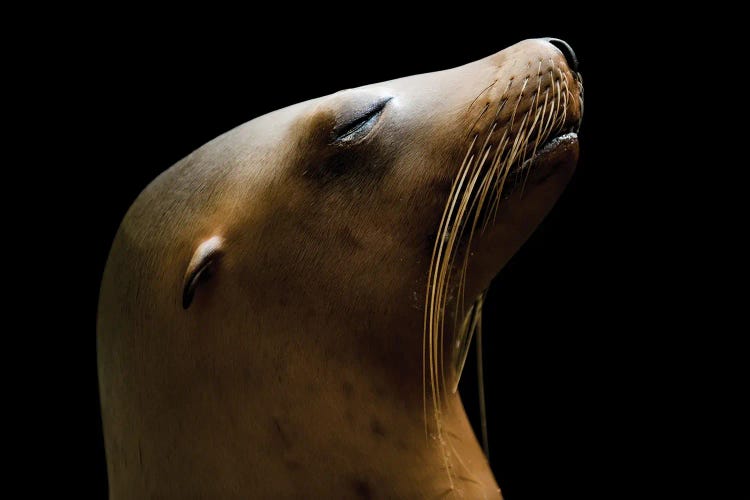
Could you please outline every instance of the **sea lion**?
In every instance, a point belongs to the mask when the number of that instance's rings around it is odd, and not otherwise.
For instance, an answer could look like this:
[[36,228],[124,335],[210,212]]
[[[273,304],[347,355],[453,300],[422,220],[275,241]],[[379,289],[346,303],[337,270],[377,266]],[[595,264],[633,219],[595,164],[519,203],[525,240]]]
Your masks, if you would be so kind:
[[144,190],[126,214],[113,243],[101,285],[97,331],[98,365],[110,493],[111,498],[178,497],[239,498],[431,498],[454,495],[469,498],[500,498],[499,489],[467,418],[455,387],[468,338],[480,313],[482,292],[551,208],[573,173],[578,153],[577,132],[582,114],[582,87],[571,50],[561,41],[538,39],[521,42],[486,58],[458,68],[348,90],[288,107],[255,119],[212,140],[164,172]]

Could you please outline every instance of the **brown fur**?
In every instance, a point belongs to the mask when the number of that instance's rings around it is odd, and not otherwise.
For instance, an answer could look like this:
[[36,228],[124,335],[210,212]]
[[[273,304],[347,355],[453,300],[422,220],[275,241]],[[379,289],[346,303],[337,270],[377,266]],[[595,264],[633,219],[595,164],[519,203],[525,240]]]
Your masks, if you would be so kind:
[[[510,79],[524,78],[532,62],[549,59],[564,67],[564,56],[546,42],[533,39],[461,68],[373,85],[302,103],[255,119],[211,141],[166,171],[147,187],[128,212],[112,246],[101,289],[98,322],[98,360],[111,498],[180,497],[244,498],[432,498],[451,492],[468,498],[499,497],[499,490],[456,394],[440,400],[442,435],[424,419],[422,357],[424,303],[430,259],[444,206],[472,136],[486,132],[491,122],[484,105],[497,104]],[[467,298],[480,293],[546,214],[572,174],[578,149],[573,148],[558,158],[561,164],[545,181],[505,200],[493,225],[470,248],[474,254],[465,286]],[[358,143],[343,147],[334,143],[331,131],[344,113],[380,94],[393,95],[371,132]],[[186,271],[200,243],[215,236],[222,238],[221,258],[195,289],[188,309],[181,307]],[[498,123],[509,123],[511,110],[498,113]],[[515,90],[520,110],[529,105]],[[453,333],[449,328],[443,348],[449,348]]]

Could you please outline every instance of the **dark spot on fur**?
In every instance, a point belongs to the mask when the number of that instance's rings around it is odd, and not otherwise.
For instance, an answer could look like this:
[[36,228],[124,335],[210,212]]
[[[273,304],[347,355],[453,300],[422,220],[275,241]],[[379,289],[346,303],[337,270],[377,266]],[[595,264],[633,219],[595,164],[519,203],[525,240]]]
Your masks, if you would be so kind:
[[345,417],[348,422],[353,424],[355,419],[354,416],[353,412],[349,409],[347,409],[344,415]]
[[345,397],[349,400],[351,400],[353,396],[354,390],[354,388],[352,384],[348,382],[344,382],[342,388],[343,386],[343,390]]
[[289,449],[291,446],[291,442],[288,436],[283,429],[277,417],[272,417],[273,422],[275,430],[281,441],[285,449]]
[[294,472],[299,471],[302,467],[302,463],[296,460],[286,459],[285,458],[284,463],[289,470]]
[[304,319],[308,321],[310,321],[317,317],[318,313],[317,309],[309,308],[304,310]]
[[382,423],[376,418],[371,419],[371,430],[373,434],[379,437],[385,437],[386,433]]
[[344,227],[338,231],[339,239],[342,243],[345,246],[357,249],[365,248],[360,241],[356,238],[352,232],[348,227]]
[[353,483],[353,487],[356,494],[358,498],[367,499],[372,499],[372,492],[369,483],[364,480],[359,479],[355,479]]

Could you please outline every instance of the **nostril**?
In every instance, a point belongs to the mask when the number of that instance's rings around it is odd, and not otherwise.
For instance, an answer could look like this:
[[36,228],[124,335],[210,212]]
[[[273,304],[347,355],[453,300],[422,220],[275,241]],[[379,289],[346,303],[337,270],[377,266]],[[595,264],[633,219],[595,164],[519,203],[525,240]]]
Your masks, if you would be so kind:
[[543,39],[545,40],[560,50],[564,55],[571,70],[576,71],[578,70],[578,61],[576,57],[575,53],[572,48],[568,43],[563,40],[556,38],[547,37]]

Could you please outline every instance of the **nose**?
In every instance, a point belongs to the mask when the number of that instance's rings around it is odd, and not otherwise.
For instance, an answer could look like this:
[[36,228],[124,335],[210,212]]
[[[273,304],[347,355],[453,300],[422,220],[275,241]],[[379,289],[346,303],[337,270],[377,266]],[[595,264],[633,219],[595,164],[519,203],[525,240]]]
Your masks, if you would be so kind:
[[557,48],[562,52],[566,59],[569,67],[572,71],[578,71],[578,61],[576,57],[575,53],[572,48],[568,43],[561,39],[549,37],[545,37],[547,38],[542,38]]

